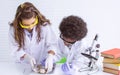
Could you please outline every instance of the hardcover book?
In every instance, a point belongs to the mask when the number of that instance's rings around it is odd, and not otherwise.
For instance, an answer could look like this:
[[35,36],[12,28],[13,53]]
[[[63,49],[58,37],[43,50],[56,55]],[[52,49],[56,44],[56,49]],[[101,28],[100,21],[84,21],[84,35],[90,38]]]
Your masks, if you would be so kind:
[[103,63],[108,63],[115,64],[119,64],[120,63],[120,59],[107,58],[105,57],[104,56]]
[[103,63],[103,67],[114,69],[116,70],[120,70],[120,64],[113,64],[107,63]]
[[117,75],[120,75],[120,71],[118,70],[116,70],[104,67],[103,70],[105,72]]
[[101,52],[101,56],[110,58],[114,58],[115,59],[120,58],[120,49],[118,48],[115,48]]

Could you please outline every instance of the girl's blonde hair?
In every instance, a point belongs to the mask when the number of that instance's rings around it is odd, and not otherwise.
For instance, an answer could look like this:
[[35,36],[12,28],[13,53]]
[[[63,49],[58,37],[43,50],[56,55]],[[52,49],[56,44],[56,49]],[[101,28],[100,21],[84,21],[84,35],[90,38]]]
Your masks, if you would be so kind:
[[12,23],[11,22],[11,26],[13,26],[14,30],[14,34],[15,36],[14,37],[15,41],[19,44],[19,48],[18,51],[20,48],[24,48],[24,40],[25,42],[24,35],[25,35],[24,30],[19,24],[23,19],[29,19],[33,17],[36,17],[37,15],[38,19],[38,24],[36,25],[37,39],[36,38],[37,42],[40,42],[40,38],[41,40],[40,35],[41,29],[41,25],[46,25],[43,23],[47,23],[50,24],[50,21],[49,20],[44,17],[46,16],[43,16],[33,4],[29,2],[25,2],[25,3],[19,5],[17,9],[15,17]]

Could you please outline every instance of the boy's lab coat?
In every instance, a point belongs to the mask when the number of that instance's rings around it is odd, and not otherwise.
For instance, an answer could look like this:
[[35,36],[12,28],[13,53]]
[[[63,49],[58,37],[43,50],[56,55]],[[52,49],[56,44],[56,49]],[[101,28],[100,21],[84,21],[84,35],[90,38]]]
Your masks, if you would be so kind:
[[33,30],[33,34],[31,40],[28,36],[26,30],[24,30],[25,32],[25,44],[24,48],[21,48],[18,52],[18,45],[15,41],[14,36],[14,30],[11,26],[9,33],[10,31],[10,43],[11,43],[10,45],[12,52],[13,57],[14,55],[14,59],[20,62],[27,62],[23,60],[20,60],[20,59],[23,55],[27,53],[34,57],[36,60],[36,61],[38,64],[46,58],[49,50],[54,50],[56,53],[55,49],[56,51],[56,40],[55,40],[56,38],[52,30],[50,25],[45,25],[47,26],[41,26],[41,34],[40,32],[41,39],[39,43],[37,43],[37,33],[35,29],[36,29],[34,26]]
[[59,49],[57,57],[60,59],[60,58],[65,57],[67,58],[67,62],[70,63],[72,63],[74,69],[79,70],[81,68],[83,68],[88,67],[89,59],[82,55],[81,53],[84,53],[87,48],[88,47],[84,44],[83,43],[82,41],[78,41],[72,45],[71,49],[70,49],[66,46],[65,45],[62,39],[60,38],[59,37],[58,43],[58,47]]

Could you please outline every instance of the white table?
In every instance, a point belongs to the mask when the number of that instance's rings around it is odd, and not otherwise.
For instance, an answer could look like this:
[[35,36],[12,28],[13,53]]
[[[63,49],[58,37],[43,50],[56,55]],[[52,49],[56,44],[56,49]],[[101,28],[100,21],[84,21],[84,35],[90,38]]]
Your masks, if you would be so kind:
[[[60,66],[61,68],[60,64],[59,66],[57,66],[54,72],[52,73],[54,74],[44,74],[32,73],[29,75],[64,75],[63,71],[62,73]],[[114,75],[112,74],[106,73],[102,71],[102,68],[98,68],[100,69],[95,73],[89,75]],[[88,75],[88,71],[83,71],[85,72],[77,72],[72,75]]]
[[[21,73],[16,69],[16,65],[12,62],[0,62],[0,75],[22,75],[22,73]],[[40,74],[32,72],[30,75],[64,75],[62,71],[61,70],[60,65],[59,65],[57,66],[56,67],[56,68],[54,72],[52,73],[54,74]],[[94,74],[91,75],[114,75],[112,74],[107,73],[103,72],[102,73],[102,68],[100,68],[99,71]],[[73,75],[87,75],[87,72],[78,72]]]

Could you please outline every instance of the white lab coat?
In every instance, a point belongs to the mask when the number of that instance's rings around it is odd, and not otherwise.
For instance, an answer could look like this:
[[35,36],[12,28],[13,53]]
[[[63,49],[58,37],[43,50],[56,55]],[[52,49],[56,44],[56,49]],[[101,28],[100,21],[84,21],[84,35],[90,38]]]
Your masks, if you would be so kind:
[[59,51],[56,53],[59,53],[55,56],[59,59],[63,58],[61,57],[66,57],[67,58],[67,62],[70,63],[72,63],[74,69],[77,70],[81,69],[82,68],[88,67],[88,64],[90,60],[81,54],[81,53],[85,53],[85,50],[89,47],[84,43],[82,42],[84,41],[78,41],[73,44],[70,50],[67,46],[66,47],[62,39],[60,37],[58,41],[58,45]]
[[22,48],[18,51],[17,52],[18,47],[18,43],[15,42],[14,35],[14,31],[13,27],[10,27],[10,32],[9,30],[10,34],[9,32],[10,40],[10,44],[11,42],[10,46],[12,51],[12,54],[14,58],[17,62],[24,63],[26,63],[26,61],[22,60],[20,60],[20,56],[21,57],[25,54],[27,53],[34,57],[35,58],[37,63],[40,64],[41,61],[45,59],[46,59],[47,55],[49,50],[54,50],[55,54],[56,52],[56,43],[57,45],[56,40],[56,38],[54,32],[52,30],[50,25],[45,25],[47,26],[41,26],[41,31],[40,36],[41,34],[41,39],[39,43],[38,44],[36,40],[37,38],[37,33],[34,26],[33,30],[33,34],[30,40],[30,37],[28,36],[28,32],[25,30],[24,29],[25,33],[25,44],[24,48]]

